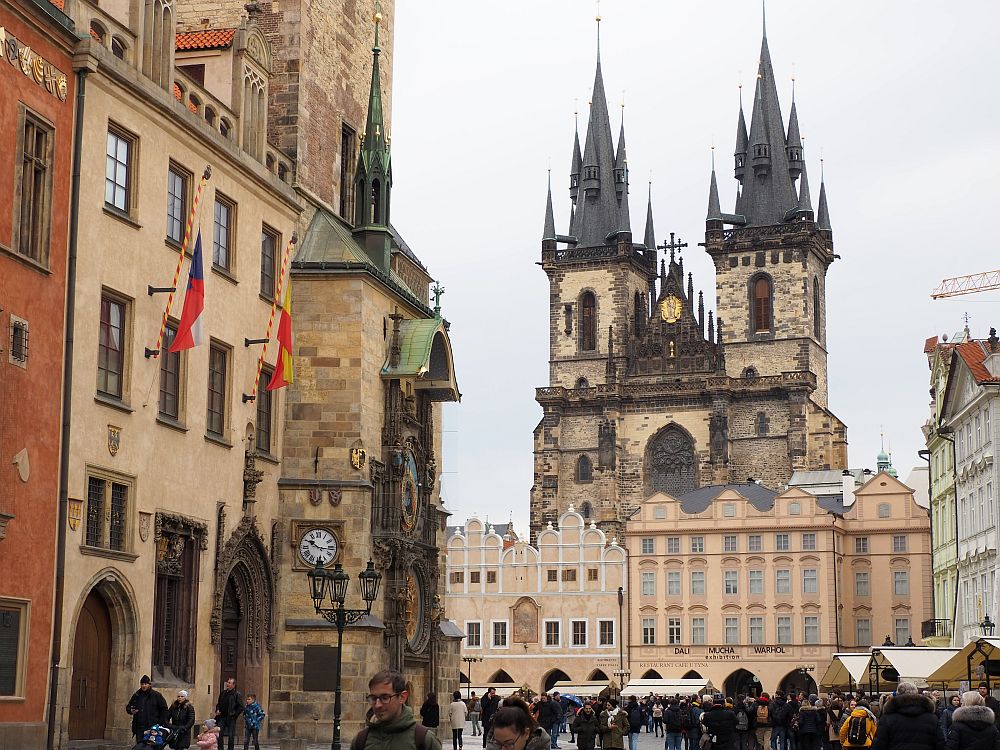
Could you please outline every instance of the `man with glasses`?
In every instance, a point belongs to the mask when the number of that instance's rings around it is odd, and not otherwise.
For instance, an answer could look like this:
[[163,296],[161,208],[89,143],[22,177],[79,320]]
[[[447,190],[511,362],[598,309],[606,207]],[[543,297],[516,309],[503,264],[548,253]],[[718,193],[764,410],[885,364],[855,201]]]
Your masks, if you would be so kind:
[[407,704],[409,696],[403,676],[394,670],[384,670],[375,674],[369,681],[367,699],[370,710],[366,725],[351,743],[351,750],[364,750],[368,748],[383,750],[441,750],[440,740],[417,723],[412,710]]

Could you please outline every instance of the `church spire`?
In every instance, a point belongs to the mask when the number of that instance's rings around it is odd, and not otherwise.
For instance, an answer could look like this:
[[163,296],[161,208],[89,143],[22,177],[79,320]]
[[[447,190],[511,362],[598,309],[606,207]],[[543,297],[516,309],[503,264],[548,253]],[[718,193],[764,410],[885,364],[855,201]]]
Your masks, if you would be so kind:
[[356,191],[355,205],[354,232],[372,260],[383,271],[388,271],[391,249],[390,214],[390,195],[392,180],[389,139],[385,131],[384,122],[379,60],[381,50],[379,44],[379,27],[383,16],[377,9],[374,18],[374,36],[372,72],[366,127],[362,139],[355,179]]
[[582,157],[580,145],[578,123],[578,115],[575,111],[574,116],[574,140],[572,158],[572,163],[570,177],[570,195],[574,205],[577,203],[582,169]]
[[651,180],[648,189],[647,212],[646,221],[645,225],[644,242],[645,247],[649,250],[654,250],[656,246],[655,241],[655,234],[653,222],[653,215],[651,203]]
[[797,217],[801,220],[812,220],[814,216],[813,211],[806,167],[803,162],[799,190],[799,195],[797,211]]
[[793,180],[798,179],[804,167],[803,152],[803,145],[801,139],[794,93],[794,78],[793,80],[793,94],[786,143],[786,152],[789,168],[789,174]]
[[708,223],[717,223],[717,226],[711,227],[721,229],[721,223],[723,220],[718,190],[714,159],[714,148],[712,154],[712,166],[710,184],[710,191],[706,221]]
[[[744,180],[746,167],[746,161],[749,141],[743,107],[742,98],[742,83],[740,86],[740,101],[738,121],[736,143],[734,155],[734,176],[742,184]],[[737,205],[737,213],[739,213],[739,208]]]
[[821,168],[821,185],[819,197],[818,210],[816,220],[819,230],[832,231],[828,208],[825,184],[825,176]]
[[548,183],[547,198],[545,214],[543,234],[543,242],[548,241],[554,242],[557,236],[556,234],[553,208],[551,182],[551,170],[549,170],[548,179]]

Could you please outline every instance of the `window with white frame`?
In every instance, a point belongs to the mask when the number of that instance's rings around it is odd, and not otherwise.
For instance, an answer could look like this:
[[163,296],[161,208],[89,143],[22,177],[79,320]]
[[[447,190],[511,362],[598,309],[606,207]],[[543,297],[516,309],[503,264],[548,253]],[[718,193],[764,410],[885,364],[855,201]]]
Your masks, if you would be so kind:
[[655,645],[656,628],[655,627],[655,618],[651,617],[645,617],[641,619],[642,639],[642,645]]
[[667,554],[680,554],[680,537],[672,536],[674,537],[667,537]]
[[803,569],[802,573],[803,575],[803,593],[818,593],[818,573],[817,569]]
[[815,551],[816,549],[817,537],[815,532],[807,532],[802,534],[802,551]]
[[702,617],[692,617],[691,622],[691,642],[695,645],[702,645],[706,643],[706,618]]
[[577,647],[584,647],[588,646],[587,625],[587,620],[571,620],[571,624],[572,646]]
[[903,553],[907,552],[907,538],[905,534],[901,535],[893,535],[893,553]]
[[507,621],[494,621],[492,624],[492,646],[495,648],[508,648],[508,625]]
[[870,596],[870,574],[866,571],[856,571],[854,575],[855,581],[855,595],[861,597],[866,597]]
[[748,582],[749,586],[748,590],[750,595],[760,595],[764,593],[764,570],[750,570]]
[[908,617],[902,618],[895,618],[894,622],[895,640],[896,644],[900,645],[904,645],[909,641],[911,636],[910,629],[910,621]]
[[641,596],[655,596],[655,571],[641,571]]
[[705,549],[703,536],[692,536],[691,539],[691,553],[704,553]]
[[785,533],[777,533],[775,536],[775,551],[789,551],[789,534]]
[[668,620],[668,644],[673,645],[677,645],[682,643],[681,620],[679,617],[670,617]]
[[869,618],[860,618],[855,621],[856,631],[856,645],[860,647],[872,646],[871,621]]
[[877,508],[877,514],[879,518],[891,518],[891,507],[889,503],[880,503]]
[[691,594],[694,596],[705,595],[706,591],[706,584],[705,571],[691,571]]
[[654,540],[652,537],[642,537],[641,540],[641,554],[654,554],[654,547],[655,549]]
[[751,616],[749,619],[749,641],[751,645],[758,645],[763,644],[765,640],[764,621],[763,616]]
[[723,539],[724,543],[722,551],[734,553],[738,551],[738,539],[736,535],[725,535]]
[[787,645],[792,643],[792,625],[791,616],[783,615],[776,617],[776,623],[777,643],[781,645]]
[[466,621],[466,641],[465,646],[469,648],[481,648],[482,644],[482,636],[481,629],[483,624],[479,621]]
[[729,518],[735,517],[736,512],[735,505],[731,503],[723,504],[723,513],[724,517]]
[[738,571],[734,570],[726,570],[724,573],[724,593],[727,595],[738,595]]
[[869,554],[869,538],[866,536],[860,536],[855,538],[855,554]]
[[775,590],[777,594],[791,594],[791,571],[788,569],[779,569],[775,571]]
[[805,644],[819,644],[819,617],[814,615],[808,615],[803,617],[803,636]]
[[908,575],[908,571],[893,571],[893,592],[894,596],[909,596]]
[[599,632],[599,646],[615,646],[615,621],[607,619],[598,620]]
[[788,511],[790,515],[801,515],[801,507],[800,503],[796,502],[790,502],[788,507]]
[[681,596],[681,571],[667,571],[667,595],[672,596]]
[[762,536],[759,534],[752,534],[748,536],[748,552],[762,552]]
[[739,617],[726,617],[724,623],[725,643],[728,645],[735,645],[739,644]]
[[557,620],[547,620],[544,622],[545,636],[545,646],[550,647],[557,647],[561,645],[561,635],[560,630],[561,622]]
[[131,212],[133,188],[133,169],[136,138],[112,123],[107,131],[105,194],[105,205],[127,214]]

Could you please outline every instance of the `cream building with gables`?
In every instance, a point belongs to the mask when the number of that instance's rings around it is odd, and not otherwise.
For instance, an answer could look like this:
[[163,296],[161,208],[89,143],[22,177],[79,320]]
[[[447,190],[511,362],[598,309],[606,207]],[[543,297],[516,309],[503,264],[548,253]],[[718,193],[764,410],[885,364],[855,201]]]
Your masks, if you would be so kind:
[[483,659],[466,665],[465,679],[471,679],[471,688],[481,694],[487,684],[510,685],[510,689],[526,685],[535,692],[551,689],[557,681],[612,681],[625,645],[620,640],[618,592],[620,586],[627,597],[625,550],[613,539],[609,541],[602,530],[571,508],[560,516],[557,529],[552,523],[542,530],[535,546],[499,533],[478,518],[471,518],[447,540],[447,578],[445,602],[449,617],[466,631],[461,656]]
[[862,650],[882,643],[886,636],[899,645],[920,641],[918,626],[930,613],[930,529],[927,511],[914,502],[913,491],[884,470],[874,475],[846,472],[836,494],[815,494],[794,486],[778,494],[756,483],[705,487],[675,498],[660,493],[645,500],[627,524],[625,543],[629,555],[628,652],[632,678],[705,678],[728,695],[795,688],[815,692],[815,683],[837,651]]

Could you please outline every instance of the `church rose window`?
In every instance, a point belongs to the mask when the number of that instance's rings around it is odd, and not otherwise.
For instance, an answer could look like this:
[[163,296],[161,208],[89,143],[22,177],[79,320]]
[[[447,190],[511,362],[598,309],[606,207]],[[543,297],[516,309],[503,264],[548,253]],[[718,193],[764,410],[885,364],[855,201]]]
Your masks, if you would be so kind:
[[663,492],[675,497],[692,490],[698,488],[697,469],[693,440],[682,429],[675,425],[670,425],[656,436],[648,446],[645,464],[647,494],[651,495],[657,492]]

